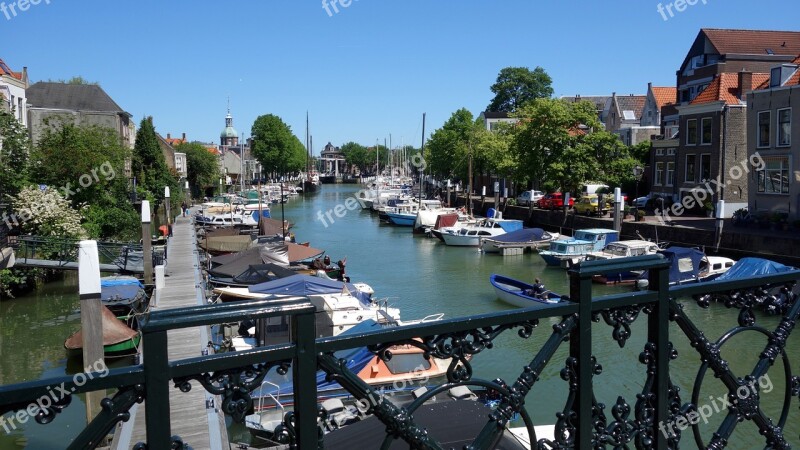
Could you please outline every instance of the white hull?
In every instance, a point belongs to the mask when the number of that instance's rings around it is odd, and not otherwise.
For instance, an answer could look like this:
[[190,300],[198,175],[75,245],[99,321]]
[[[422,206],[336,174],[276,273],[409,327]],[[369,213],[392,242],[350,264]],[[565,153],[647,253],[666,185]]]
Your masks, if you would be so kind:
[[451,246],[457,246],[476,247],[480,245],[481,236],[456,235],[447,233],[442,233],[442,237],[446,245]]

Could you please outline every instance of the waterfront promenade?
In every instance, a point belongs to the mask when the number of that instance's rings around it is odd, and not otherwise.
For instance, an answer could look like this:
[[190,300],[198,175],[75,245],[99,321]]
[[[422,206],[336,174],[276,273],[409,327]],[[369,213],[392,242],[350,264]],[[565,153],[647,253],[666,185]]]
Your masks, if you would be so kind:
[[[177,387],[170,390],[170,415],[171,429],[172,435],[178,436],[194,450],[219,450],[229,448],[224,416],[219,410],[219,399],[207,393],[199,383],[193,382],[191,391],[183,394]],[[160,310],[199,305],[206,303],[198,266],[198,257],[195,234],[191,213],[186,218],[178,217],[173,227],[173,237],[169,239],[167,252],[166,285],[158,296],[158,303],[155,309]],[[210,339],[207,328],[189,328],[168,331],[170,361],[200,356]],[[131,419],[118,428],[111,448],[115,450],[127,450],[139,442],[146,442],[145,421],[145,402],[131,409]],[[146,364],[147,358],[146,353],[143,357]]]

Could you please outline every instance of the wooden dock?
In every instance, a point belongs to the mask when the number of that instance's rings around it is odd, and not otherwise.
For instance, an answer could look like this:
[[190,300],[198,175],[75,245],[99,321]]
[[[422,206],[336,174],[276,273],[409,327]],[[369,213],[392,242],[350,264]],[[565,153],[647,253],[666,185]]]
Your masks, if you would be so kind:
[[[192,382],[192,391],[183,394],[177,387],[170,390],[171,426],[172,435],[179,437],[194,450],[221,450],[230,448],[224,415],[219,409],[220,399],[210,394],[197,382]],[[179,217],[173,227],[173,237],[169,239],[166,287],[158,294],[156,310],[160,310],[204,304],[206,300],[198,265],[198,258],[195,233],[191,215],[185,218]],[[191,328],[168,331],[170,361],[200,356],[210,340],[208,328]],[[117,428],[111,448],[115,450],[130,450],[137,442],[146,442],[144,403],[131,408],[131,419]],[[148,356],[142,355],[146,364]]]

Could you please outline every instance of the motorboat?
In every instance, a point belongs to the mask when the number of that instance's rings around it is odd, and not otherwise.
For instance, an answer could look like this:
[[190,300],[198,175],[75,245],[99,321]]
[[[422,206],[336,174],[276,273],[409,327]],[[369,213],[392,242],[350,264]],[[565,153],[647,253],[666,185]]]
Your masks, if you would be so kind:
[[441,229],[442,238],[447,246],[471,246],[475,247],[480,246],[482,238],[487,238],[496,237],[514,231],[523,229],[523,220],[503,219],[500,211],[492,214],[492,209],[490,209],[490,218],[483,219],[474,225],[470,225],[461,227],[453,227]]
[[486,253],[500,253],[507,254],[516,251],[520,253],[527,249],[537,251],[542,248],[549,248],[550,242],[558,238],[560,234],[547,232],[540,228],[523,228],[523,229],[511,232],[495,237],[481,239],[481,250]]
[[584,260],[588,253],[602,250],[608,244],[618,241],[619,237],[619,232],[614,230],[596,228],[594,229],[585,229],[577,230],[572,238],[555,240],[550,243],[550,248],[544,251],[540,251],[539,254],[549,266],[558,266],[564,268],[568,268]]
[[[690,283],[712,281],[718,278],[735,266],[736,262],[729,258],[717,256],[709,256],[697,248],[692,248],[673,246],[658,252],[670,263],[669,274],[669,285],[672,286]],[[648,275],[646,270],[636,281],[636,288],[643,291],[649,286]]]
[[490,282],[494,288],[497,298],[511,305],[523,308],[542,307],[558,303],[565,299],[560,295],[550,291],[544,290],[537,292],[536,286],[522,281],[496,274],[490,275]]
[[406,226],[410,227],[414,225],[417,218],[419,207],[417,203],[411,202],[396,205],[393,210],[386,210],[386,214],[390,223],[399,226]]
[[423,200],[421,201],[417,215],[413,224],[414,228],[414,232],[422,232],[435,226],[439,216],[443,214],[454,213],[458,210],[454,208],[444,208],[440,200]]
[[135,328],[139,324],[135,317],[148,311],[149,305],[149,295],[144,286],[136,277],[130,276],[116,275],[116,276],[101,277],[101,303],[108,308],[117,317],[126,322],[130,327]]
[[[585,259],[587,261],[598,261],[640,256],[651,255],[658,253],[661,249],[657,244],[649,241],[641,240],[624,240],[611,243],[598,252],[588,252]],[[642,271],[631,271],[627,272],[611,274],[597,275],[593,277],[593,282],[604,284],[614,284],[633,283],[641,275]]]

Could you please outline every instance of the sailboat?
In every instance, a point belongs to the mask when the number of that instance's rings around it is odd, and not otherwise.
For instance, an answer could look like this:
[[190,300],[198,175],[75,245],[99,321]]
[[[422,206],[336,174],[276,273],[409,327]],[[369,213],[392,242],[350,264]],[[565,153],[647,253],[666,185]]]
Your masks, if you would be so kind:
[[298,187],[302,189],[303,194],[316,193],[321,185],[319,175],[311,166],[311,156],[313,145],[313,139],[309,133],[309,119],[307,113],[306,134],[307,160],[305,178],[298,186]]

